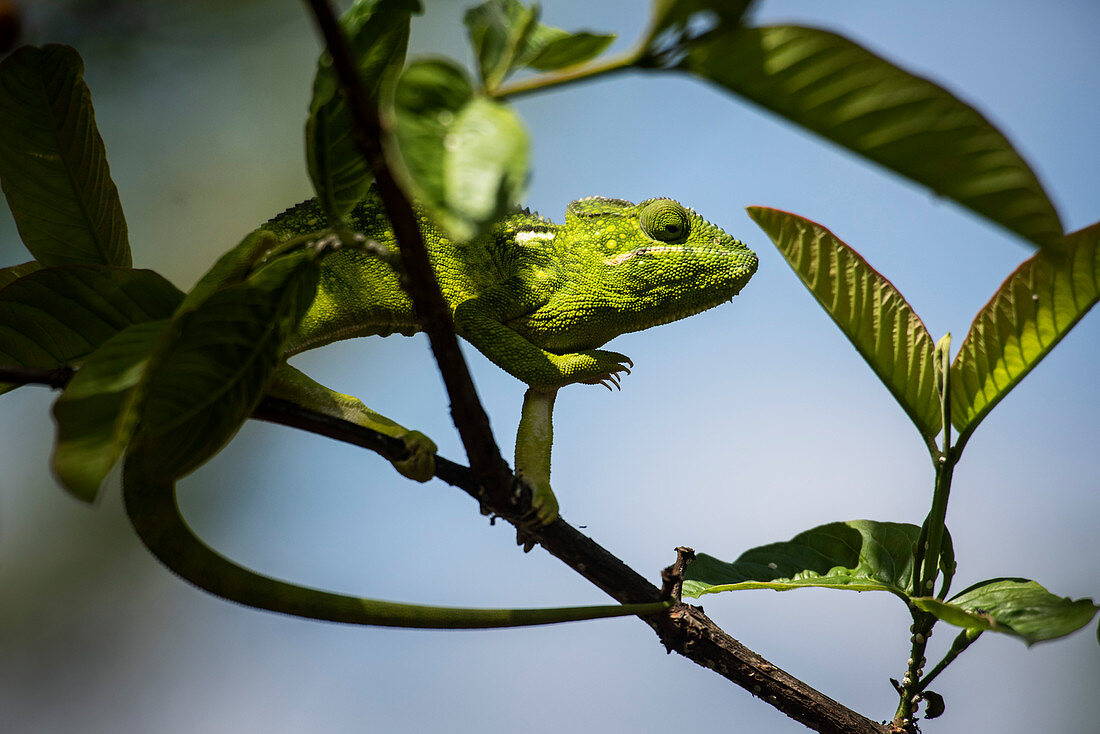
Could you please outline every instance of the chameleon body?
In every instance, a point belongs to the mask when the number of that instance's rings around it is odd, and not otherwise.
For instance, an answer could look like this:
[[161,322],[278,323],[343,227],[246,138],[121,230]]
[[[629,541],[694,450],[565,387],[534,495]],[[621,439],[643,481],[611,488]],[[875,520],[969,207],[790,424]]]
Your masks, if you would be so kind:
[[[625,355],[599,348],[616,336],[684,318],[728,301],[744,287],[757,268],[757,256],[742,243],[687,208],[665,197],[638,203],[592,196],[569,204],[564,225],[557,225],[527,210],[518,210],[469,243],[453,243],[418,209],[420,228],[440,286],[453,315],[456,331],[502,369],[528,385],[516,445],[516,473],[532,492],[533,524],[546,524],[557,517],[557,503],[549,484],[553,402],[559,387],[574,383],[615,385],[632,363]],[[508,626],[657,611],[662,604],[562,610],[462,610],[404,605],[335,595],[285,584],[241,568],[204,546],[179,515],[172,482],[160,482],[142,475],[139,456],[130,460],[123,479],[128,511],[142,539],[163,562],[186,579],[228,599],[289,614],[361,624],[398,624],[417,618],[410,626],[453,627]],[[417,333],[420,326],[389,257],[356,249],[344,249],[323,260],[316,298],[286,348],[287,356],[339,340],[361,336]],[[330,390],[283,363],[270,384],[267,393],[403,440],[409,456],[394,466],[408,477],[424,482],[433,475],[435,446],[428,438],[370,410],[356,398]],[[318,202],[311,200],[291,208],[263,225],[255,234],[284,241],[326,229],[327,222]],[[348,228],[394,252],[399,246],[374,190],[348,215]]]

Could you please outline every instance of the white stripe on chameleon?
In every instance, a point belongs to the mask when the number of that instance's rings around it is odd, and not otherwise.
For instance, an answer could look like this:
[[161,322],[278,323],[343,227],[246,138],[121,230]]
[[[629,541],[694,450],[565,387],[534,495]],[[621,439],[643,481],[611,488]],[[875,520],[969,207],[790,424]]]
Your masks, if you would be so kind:
[[624,253],[620,254],[605,260],[606,264],[611,265],[618,265],[641,254],[653,253],[672,252],[682,253],[686,249],[681,245],[649,245]]
[[543,241],[548,241],[553,239],[555,235],[553,232],[539,231],[520,231],[515,234],[515,241],[523,246],[534,240]]

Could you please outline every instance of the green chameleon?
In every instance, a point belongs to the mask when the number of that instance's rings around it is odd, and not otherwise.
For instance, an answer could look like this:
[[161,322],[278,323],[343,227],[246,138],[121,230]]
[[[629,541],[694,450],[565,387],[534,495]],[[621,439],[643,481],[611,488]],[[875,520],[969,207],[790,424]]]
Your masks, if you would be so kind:
[[[553,406],[558,388],[575,383],[614,385],[633,363],[623,354],[598,349],[615,336],[674,321],[714,307],[738,294],[757,269],[757,256],[742,243],[673,200],[661,197],[636,204],[618,199],[591,197],[570,203],[562,226],[524,210],[515,212],[470,243],[452,243],[418,210],[423,236],[444,297],[451,308],[457,332],[502,369],[527,384],[516,445],[516,476],[531,489],[534,526],[553,522],[559,506],[549,485]],[[437,627],[513,626],[657,611],[667,603],[540,610],[497,610],[426,607],[350,597],[288,585],[237,566],[204,545],[185,524],[175,503],[174,483],[142,476],[140,459],[130,458],[123,476],[127,510],[142,540],[169,568],[200,587],[236,602],[289,614],[360,624]],[[350,337],[415,333],[421,329],[389,258],[357,249],[344,249],[323,260],[316,297],[288,346],[286,356]],[[276,372],[267,394],[379,431],[404,442],[408,457],[393,464],[403,475],[422,482],[434,476],[435,443],[371,410],[356,398],[330,390],[284,363]],[[310,199],[267,222],[255,234],[284,241],[326,228],[326,218],[318,202]],[[398,246],[374,189],[348,216],[351,229],[393,251]]]

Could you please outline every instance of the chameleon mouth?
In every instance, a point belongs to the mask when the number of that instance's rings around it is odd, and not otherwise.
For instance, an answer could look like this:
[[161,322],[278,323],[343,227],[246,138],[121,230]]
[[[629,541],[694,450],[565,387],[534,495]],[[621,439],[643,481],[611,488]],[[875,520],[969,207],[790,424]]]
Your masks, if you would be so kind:
[[722,259],[729,258],[745,259],[751,257],[751,264],[747,264],[744,268],[750,275],[755,272],[757,260],[754,253],[746,247],[731,249],[727,247],[722,247],[719,242],[715,241],[713,246],[686,245],[676,244],[663,244],[645,245],[609,258],[604,261],[607,265],[616,266],[638,257],[649,255],[674,254],[679,255],[708,257],[717,256]]

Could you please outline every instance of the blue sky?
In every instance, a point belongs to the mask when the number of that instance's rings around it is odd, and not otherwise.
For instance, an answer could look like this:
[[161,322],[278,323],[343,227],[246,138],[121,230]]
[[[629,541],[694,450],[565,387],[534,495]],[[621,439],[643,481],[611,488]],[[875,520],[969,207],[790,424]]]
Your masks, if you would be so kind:
[[[760,271],[733,305],[612,343],[638,365],[617,394],[584,385],[562,391],[557,404],[554,481],[565,517],[653,580],[682,544],[726,558],[825,522],[861,518],[919,523],[930,501],[931,465],[914,427],[743,211],[754,204],[783,208],[824,223],[896,284],[937,337],[949,330],[960,344],[974,314],[1030,250],[1020,241],[955,206],[702,82],[674,74],[630,74],[518,101],[535,143],[529,205],[559,222],[569,200],[595,194],[635,199],[672,195],[748,243],[761,257]],[[626,619],[502,632],[434,632],[344,628],[250,611],[201,594],[161,570],[124,525],[115,479],[96,508],[79,506],[48,475],[50,393],[30,388],[0,398],[0,585],[0,705],[12,732],[221,731],[658,731],[685,724],[699,730],[798,732],[803,728],[718,677],[662,650],[647,626]],[[65,30],[27,40],[77,42],[127,219],[136,263],[158,268],[183,288],[255,224],[309,195],[300,137],[317,45],[297,3],[281,2],[237,14],[218,32],[187,16],[123,44]],[[604,603],[600,593],[541,550],[521,555],[506,527],[489,527],[466,496],[438,483],[411,485],[371,454],[278,427],[255,424],[182,487],[183,509],[203,536],[229,556],[275,576],[326,589],[412,601],[492,606]],[[835,29],[912,71],[942,83],[987,115],[1030,161],[1071,231],[1100,220],[1096,4],[999,2],[901,4],[761,2],[757,23],[795,22]],[[949,517],[961,570],[955,586],[1004,575],[1034,578],[1059,595],[1100,597],[1098,472],[1100,321],[1091,313],[977,430],[958,469]],[[802,679],[872,718],[889,718],[896,698],[886,678],[903,673],[909,615],[890,595],[807,592],[725,594],[703,600],[708,613],[734,636]],[[924,731],[1082,732],[1094,711],[1100,661],[1092,630],[1029,650],[1012,639],[983,637],[940,681],[948,712]],[[340,344],[295,361],[317,378],[434,437],[447,457],[463,458],[424,339],[395,337]],[[548,1],[543,19],[556,26],[618,32],[622,49],[644,26],[645,3]],[[523,387],[469,348],[473,373],[502,447],[511,449]],[[413,51],[467,59],[459,2],[429,3],[429,15],[414,22]],[[0,266],[27,260],[6,210],[0,211]],[[932,642],[933,655],[944,650],[953,634],[941,626]]]

